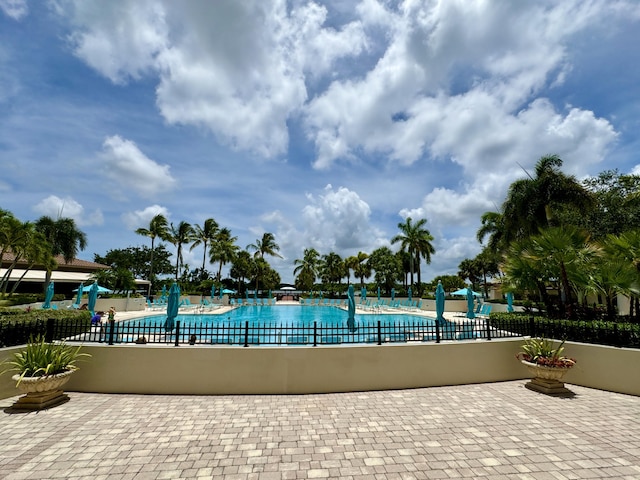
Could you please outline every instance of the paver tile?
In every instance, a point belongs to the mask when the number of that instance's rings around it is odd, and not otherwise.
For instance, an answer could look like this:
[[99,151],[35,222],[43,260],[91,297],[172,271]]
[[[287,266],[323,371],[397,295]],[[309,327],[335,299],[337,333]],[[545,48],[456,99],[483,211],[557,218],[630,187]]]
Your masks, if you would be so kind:
[[69,392],[70,402],[38,413],[12,414],[8,408],[17,398],[0,400],[0,478],[10,480],[68,478],[107,479],[222,478],[228,479],[373,478],[388,479],[461,478],[569,480],[587,478],[640,479],[640,398],[569,385],[575,395],[571,400],[546,396],[524,389],[524,381],[382,392],[366,392],[318,395],[212,396],[104,395]]

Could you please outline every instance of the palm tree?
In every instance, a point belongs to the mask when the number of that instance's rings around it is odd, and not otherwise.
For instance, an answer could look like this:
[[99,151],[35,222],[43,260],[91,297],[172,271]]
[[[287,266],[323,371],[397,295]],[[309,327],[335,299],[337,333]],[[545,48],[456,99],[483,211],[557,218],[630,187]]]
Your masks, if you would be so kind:
[[402,274],[402,267],[396,255],[387,247],[380,247],[371,253],[367,262],[375,273],[375,280],[378,285],[382,285],[388,294],[394,286],[396,281]]
[[344,273],[345,265],[343,259],[336,252],[331,252],[323,256],[321,262],[322,266],[320,275],[324,283],[332,284],[333,283],[340,283]]
[[365,278],[369,278],[371,275],[372,269],[368,261],[369,256],[366,252],[359,251],[357,255],[354,257],[356,260],[354,268],[354,276],[360,279],[360,287],[363,288]]
[[414,263],[417,262],[418,274],[418,282],[421,283],[420,264],[421,257],[425,259],[427,264],[431,264],[431,255],[436,251],[431,243],[434,239],[430,232],[424,227],[428,219],[420,219],[413,225],[411,217],[408,217],[404,223],[399,223],[398,228],[402,232],[391,239],[392,244],[401,242],[401,249],[409,254],[410,258],[410,270],[411,286],[414,286]]
[[182,251],[182,246],[189,243],[193,240],[194,232],[193,227],[188,222],[182,221],[176,226],[171,222],[167,240],[176,247],[176,261],[175,280],[177,283],[181,264],[183,260]]
[[547,290],[545,280],[550,277],[545,266],[534,258],[531,249],[532,247],[530,239],[522,239],[511,243],[505,257],[504,269],[506,276],[503,280],[503,288],[517,290],[533,292],[537,290],[539,295],[539,301],[544,303],[547,314],[551,316],[553,313],[553,305]]
[[[71,262],[76,258],[78,251],[86,249],[87,241],[85,233],[79,230],[76,225],[74,220],[70,218],[61,218],[54,220],[47,216],[42,216],[36,222],[35,227],[36,231],[42,233],[51,246],[51,252],[53,256],[61,255],[67,264]],[[50,282],[52,269],[47,268],[44,289],[46,290]]]
[[221,281],[221,272],[223,265],[233,261],[240,248],[234,243],[237,241],[237,237],[231,235],[231,231],[227,228],[221,228],[218,232],[210,247],[210,262],[212,263],[219,262],[219,267],[216,280]]
[[512,240],[538,234],[539,229],[556,225],[554,211],[564,205],[569,205],[576,208],[580,212],[586,213],[593,204],[593,196],[572,176],[567,176],[559,170],[563,162],[557,155],[541,157],[535,167],[535,176],[513,182],[510,187],[505,201],[502,207],[502,233],[504,240],[508,243]]
[[269,255],[280,258],[284,258],[279,254],[280,247],[275,241],[275,236],[271,233],[267,232],[263,234],[262,239],[257,239],[254,244],[250,244],[245,248],[249,251],[254,251],[254,258],[264,258],[265,255]]
[[[636,273],[636,283],[640,284],[640,230],[630,230],[617,236],[609,235],[603,243],[604,250],[608,257],[622,260],[635,269]],[[632,317],[634,311],[636,318],[640,317],[640,296],[636,293],[632,291],[631,302],[631,310],[630,314]]]
[[230,270],[230,274],[231,278],[238,279],[238,292],[242,292],[243,289],[240,288],[241,284],[244,285],[244,280],[250,277],[253,259],[249,252],[245,250],[239,250],[233,259],[233,263]]
[[303,287],[304,290],[311,290],[318,274],[320,262],[320,255],[318,251],[313,248],[308,248],[304,250],[302,259],[295,259],[294,262],[295,267],[293,273],[297,278],[296,283]]
[[607,309],[607,317],[612,321],[615,317],[614,298],[619,293],[631,296],[637,296],[638,292],[638,274],[633,265],[619,257],[612,257],[608,255],[604,255],[596,260],[595,264],[591,270],[587,287],[591,291],[595,293],[600,294],[604,297]]
[[66,264],[73,261],[76,257],[79,251],[86,249],[87,241],[85,233],[81,231],[77,228],[74,220],[70,218],[60,218],[55,221],[46,215],[37,220],[35,226],[36,230],[42,233],[52,246],[52,252],[53,256],[62,255]]
[[486,236],[490,236],[487,244],[487,248],[494,252],[502,251],[506,246],[504,243],[505,230],[504,232],[504,218],[502,214],[497,212],[486,212],[482,215],[481,220],[482,225],[477,232],[477,239],[482,244]]
[[212,242],[214,242],[219,229],[219,225],[213,218],[205,219],[203,226],[197,225],[194,226],[194,241],[190,249],[191,250],[200,245],[203,245],[203,253],[202,270],[204,273],[205,267],[208,245]]
[[57,266],[51,252],[51,247],[42,233],[36,231],[34,223],[28,222],[23,223],[11,216],[0,220],[0,236],[2,239],[2,253],[9,250],[13,255],[12,262],[8,266],[3,277],[0,280],[0,291],[6,293],[11,275],[19,261],[26,261],[27,265],[21,277],[14,283],[11,293],[15,292],[19,284],[33,266],[37,264],[43,265],[46,270],[52,270]]
[[573,226],[566,226],[562,228],[554,227],[541,230],[539,234],[528,239],[529,249],[527,256],[541,267],[542,271],[541,277],[550,280],[555,278],[560,279],[562,295],[560,304],[563,306],[566,318],[573,318],[574,314],[573,305],[573,292],[586,282],[583,272],[587,271],[597,252],[597,248],[589,242],[589,238],[587,233]]
[[168,241],[169,233],[169,229],[167,219],[161,214],[156,214],[151,220],[148,228],[138,228],[135,232],[136,234],[148,237],[151,239],[150,261],[149,272],[147,280],[152,281],[153,277],[154,244],[156,238]]
[[357,268],[359,261],[358,263],[358,258],[355,256],[348,256],[344,261],[346,277],[347,277],[347,284],[350,284],[350,276],[351,270],[355,270]]

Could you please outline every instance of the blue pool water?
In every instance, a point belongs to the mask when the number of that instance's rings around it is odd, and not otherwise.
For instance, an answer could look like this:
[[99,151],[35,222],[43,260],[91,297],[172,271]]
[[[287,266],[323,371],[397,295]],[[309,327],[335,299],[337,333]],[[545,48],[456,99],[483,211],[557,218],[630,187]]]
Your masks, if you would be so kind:
[[198,343],[279,345],[284,344],[317,344],[391,342],[395,341],[403,342],[415,337],[417,333],[421,335],[433,335],[435,319],[403,313],[381,314],[371,313],[355,315],[355,329],[349,329],[347,324],[348,314],[344,309],[330,306],[242,306],[221,314],[203,314],[177,315],[176,324],[180,321],[180,327],[170,331],[164,329],[166,314],[158,314],[120,323],[119,332],[125,337],[134,337],[143,335],[152,337],[162,335],[173,339],[178,332],[178,341],[186,341],[193,336]]
[[[238,325],[248,321],[252,324],[258,323],[279,326],[288,326],[297,325],[301,326],[310,325],[314,322],[327,326],[346,326],[347,318],[347,311],[336,307],[322,306],[242,306],[221,314],[178,315],[175,319],[181,321],[183,325],[194,324],[212,325],[222,323]],[[375,323],[379,320],[384,324],[408,322],[420,320],[425,320],[432,323],[434,319],[405,314],[360,314],[356,313],[355,317],[356,323],[360,321],[368,323]],[[149,324],[164,322],[166,314],[145,317],[141,320]]]

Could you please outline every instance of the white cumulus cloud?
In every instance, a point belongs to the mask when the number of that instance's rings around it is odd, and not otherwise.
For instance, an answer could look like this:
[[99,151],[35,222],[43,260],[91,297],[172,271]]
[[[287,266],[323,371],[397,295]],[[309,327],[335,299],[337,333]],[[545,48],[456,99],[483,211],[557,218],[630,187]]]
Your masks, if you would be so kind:
[[92,212],[85,212],[85,207],[71,197],[61,198],[55,195],[51,195],[41,200],[38,204],[33,206],[34,211],[43,216],[48,216],[54,219],[63,218],[72,218],[79,227],[85,226],[100,225],[104,223],[103,215],[101,210],[97,209]]
[[103,144],[103,151],[100,156],[104,166],[103,171],[114,183],[116,189],[121,191],[128,190],[136,192],[141,196],[147,198],[152,198],[161,193],[172,189],[176,180],[170,175],[170,167],[166,165],[161,165],[147,157],[137,146],[134,142],[121,138],[118,134],[106,138]]
[[157,215],[162,215],[169,220],[169,212],[167,208],[156,204],[144,208],[143,210],[136,210],[132,212],[127,212],[123,214],[121,218],[128,230],[135,230],[139,228],[148,228],[151,220]]
[[371,211],[369,205],[359,197],[357,193],[342,186],[335,190],[331,185],[327,185],[322,194],[316,196],[308,195],[309,204],[303,208],[302,215],[305,228],[304,241],[315,248],[323,254],[333,251],[342,254],[347,251],[350,256],[359,250],[363,250],[380,243],[383,236],[370,222]]

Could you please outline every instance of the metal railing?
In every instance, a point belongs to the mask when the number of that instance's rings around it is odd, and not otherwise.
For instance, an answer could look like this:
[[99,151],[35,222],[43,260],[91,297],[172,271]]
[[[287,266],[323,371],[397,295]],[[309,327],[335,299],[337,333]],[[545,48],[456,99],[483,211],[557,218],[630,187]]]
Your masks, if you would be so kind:
[[419,318],[398,322],[367,321],[359,320],[352,329],[345,325],[324,324],[317,322],[306,324],[272,324],[249,321],[220,323],[185,322],[178,320],[169,332],[164,327],[164,321],[151,322],[147,320],[119,322],[112,321],[96,326],[88,325],[86,321],[53,319],[36,322],[0,322],[0,347],[25,344],[31,336],[42,335],[49,341],[61,339],[92,343],[104,343],[108,345],[146,343],[172,345],[228,345],[239,346],[268,345],[311,346],[349,344],[368,344],[379,345],[395,343],[436,342],[458,340],[471,340],[531,336],[536,336],[623,347],[640,348],[640,336],[636,331],[620,328],[616,325],[586,328],[584,324],[570,322],[565,324],[538,322],[532,318],[524,318],[497,321],[493,319],[477,318],[472,320],[461,318],[459,322],[448,322],[440,324],[432,320]]
[[32,335],[42,334],[46,340],[65,339],[70,341],[97,342],[109,344],[149,343],[178,345],[186,344],[234,345],[239,346],[262,345],[305,345],[310,346],[348,344],[378,344],[416,342],[439,342],[444,340],[489,339],[498,337],[519,336],[492,328],[486,320],[464,321],[460,323],[451,322],[441,325],[428,319],[420,319],[398,322],[358,321],[352,329],[346,325],[324,324],[316,321],[308,324],[274,324],[245,321],[238,323],[204,323],[195,321],[185,322],[177,320],[173,329],[166,331],[164,321],[151,322],[147,320],[119,322],[112,321],[96,326],[87,326],[86,322],[50,319],[46,322],[38,322],[20,325],[12,322],[0,323],[0,345],[6,346],[24,343]]

